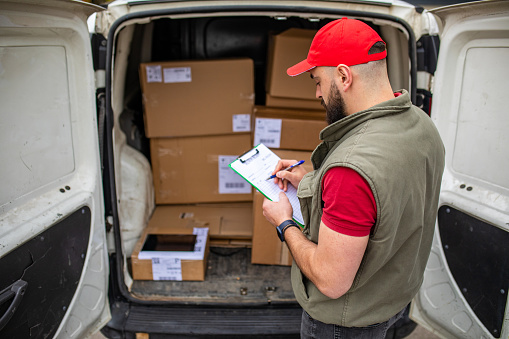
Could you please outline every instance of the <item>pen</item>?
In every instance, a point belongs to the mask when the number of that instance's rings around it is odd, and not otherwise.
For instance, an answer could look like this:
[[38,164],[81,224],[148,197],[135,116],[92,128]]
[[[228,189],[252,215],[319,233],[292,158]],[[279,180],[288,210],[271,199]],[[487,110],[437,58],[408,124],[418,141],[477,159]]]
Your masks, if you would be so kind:
[[[306,161],[302,160],[280,171],[288,171],[293,168],[300,165]],[[272,179],[276,177],[276,175],[272,175],[265,180],[269,180]]]

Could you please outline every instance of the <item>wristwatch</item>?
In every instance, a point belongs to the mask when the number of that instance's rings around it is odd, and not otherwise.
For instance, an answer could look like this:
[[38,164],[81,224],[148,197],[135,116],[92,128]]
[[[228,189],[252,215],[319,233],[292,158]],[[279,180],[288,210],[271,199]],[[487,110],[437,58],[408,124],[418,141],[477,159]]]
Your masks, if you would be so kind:
[[300,227],[292,220],[285,220],[278,226],[276,228],[279,239],[283,242],[285,241],[284,234],[287,228],[292,227]]

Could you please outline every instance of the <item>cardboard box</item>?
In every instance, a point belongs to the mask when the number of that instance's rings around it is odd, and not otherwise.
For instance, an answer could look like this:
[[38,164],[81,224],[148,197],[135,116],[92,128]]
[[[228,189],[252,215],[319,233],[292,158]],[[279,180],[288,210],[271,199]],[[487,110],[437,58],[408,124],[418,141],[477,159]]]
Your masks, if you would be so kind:
[[274,226],[269,223],[263,215],[262,204],[263,206],[264,197],[261,193],[256,192],[253,197],[253,235],[251,257],[251,264],[281,265],[290,266],[293,259],[286,243],[280,241]]
[[328,125],[325,121],[325,113],[318,111],[278,109],[256,106],[253,115],[254,120],[253,124],[254,128],[254,145],[263,143],[270,148],[279,148],[293,150],[302,150],[313,151],[318,145],[321,142],[319,138],[320,132]]
[[325,113],[325,108],[321,104],[321,100],[317,99],[318,100],[312,100],[298,99],[288,98],[274,97],[266,93],[266,107],[283,108],[308,109],[311,110],[319,110]]
[[315,83],[307,76],[289,77],[286,72],[288,68],[306,59],[311,43],[316,31],[296,28],[291,28],[277,35],[272,36],[269,43],[269,50],[267,82],[266,86],[267,92],[272,97],[314,101],[319,104],[320,100],[315,98],[316,88]]
[[150,140],[152,165],[156,204],[182,204],[216,202],[252,201],[252,190],[250,185],[227,166],[231,161],[251,148],[251,134],[243,134],[214,136],[170,138],[154,138]]
[[139,240],[136,244],[131,259],[133,279],[138,280],[173,280],[196,281],[203,281],[205,277],[209,247],[208,233],[205,233],[206,228],[199,228],[195,229],[187,228],[178,228],[158,216],[158,208],[156,208],[154,214]]
[[140,64],[140,79],[143,95],[145,130],[147,137],[168,137],[214,135],[250,131],[249,118],[254,102],[254,78],[253,63],[251,59],[204,60],[159,62],[144,63]]
[[242,240],[251,239],[253,230],[252,211],[252,202],[243,202],[239,203],[227,203],[207,204],[185,205],[158,205],[152,219],[154,220],[158,219],[158,224],[169,223],[175,228],[192,230],[195,227],[208,227],[210,239]]

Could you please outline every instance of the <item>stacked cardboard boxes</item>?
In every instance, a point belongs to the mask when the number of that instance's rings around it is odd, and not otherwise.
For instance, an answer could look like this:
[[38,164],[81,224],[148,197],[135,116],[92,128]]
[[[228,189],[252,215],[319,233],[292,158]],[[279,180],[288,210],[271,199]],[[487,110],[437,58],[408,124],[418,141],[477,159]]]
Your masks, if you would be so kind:
[[[252,234],[252,187],[231,170],[228,164],[251,147],[251,118],[254,102],[254,75],[252,59],[236,59],[153,62],[140,64],[140,78],[143,95],[144,115],[146,135],[150,138],[151,158],[155,193],[156,209],[143,235],[137,244],[132,257],[133,279],[203,280],[205,276],[205,266],[210,240],[229,241],[251,240]],[[175,274],[174,261],[179,251],[182,255],[180,262],[180,274]],[[197,233],[203,238],[203,229],[207,229],[205,242],[199,246]],[[175,244],[191,246],[184,250],[179,250]],[[189,254],[196,252],[197,246],[201,251],[202,256]]]
[[[249,148],[251,141],[251,116],[254,100],[253,62],[249,59],[228,59],[224,60],[177,61],[141,64],[140,73],[143,95],[146,134],[151,140],[151,152],[156,200],[156,204],[175,204],[208,202],[251,201],[251,189],[236,181],[232,171],[222,170],[224,163]],[[230,175],[233,181],[229,183]]]
[[140,64],[140,77],[142,85],[146,134],[150,139],[152,165],[154,180],[156,204],[179,204],[248,201],[252,200],[251,187],[240,181],[232,171],[228,169],[227,162],[248,149],[251,144],[251,117],[254,100],[253,62],[249,59],[227,59],[223,60],[211,60],[177,61]]
[[[263,195],[253,192],[250,185],[227,166],[238,156],[259,143],[264,143],[283,159],[305,160],[304,168],[312,170],[310,155],[319,142],[319,133],[325,126],[325,112],[316,97],[314,83],[307,76],[291,78],[286,75],[286,69],[305,58],[315,31],[292,29],[270,38],[265,106],[254,106],[254,76],[252,60],[246,58],[238,59],[155,62],[140,64],[140,78],[143,96],[145,131],[150,140],[156,208],[148,226],[136,246],[132,256],[133,279],[204,280],[209,245],[229,246],[252,244],[252,264],[291,265],[292,257],[285,245],[280,242],[273,227],[262,215]],[[186,255],[175,257],[179,252]]]

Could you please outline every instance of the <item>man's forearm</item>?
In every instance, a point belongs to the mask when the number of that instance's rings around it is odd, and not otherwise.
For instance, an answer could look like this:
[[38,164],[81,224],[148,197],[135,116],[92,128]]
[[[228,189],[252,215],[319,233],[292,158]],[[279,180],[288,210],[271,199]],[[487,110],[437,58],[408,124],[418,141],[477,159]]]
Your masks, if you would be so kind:
[[301,232],[300,228],[292,227],[286,230],[285,235],[285,240],[294,260],[304,275],[315,283],[315,281],[313,281],[312,262],[315,252],[317,245],[306,238],[306,236]]

